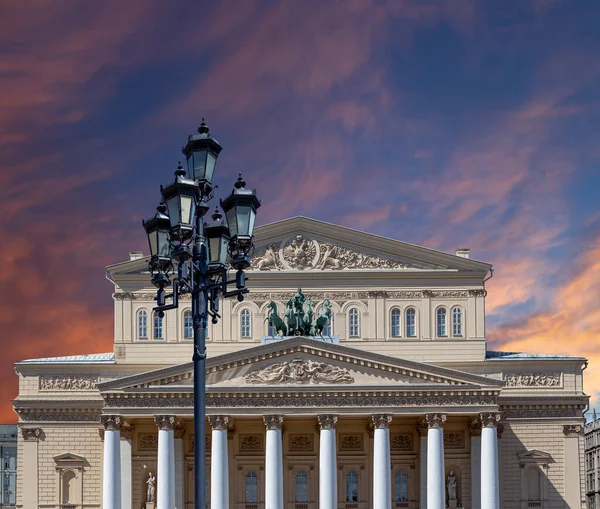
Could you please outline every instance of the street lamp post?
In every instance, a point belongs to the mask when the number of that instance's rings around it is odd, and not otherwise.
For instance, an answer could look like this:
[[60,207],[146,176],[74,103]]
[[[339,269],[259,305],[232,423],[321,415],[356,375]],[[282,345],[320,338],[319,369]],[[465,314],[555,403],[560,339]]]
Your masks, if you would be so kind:
[[[227,220],[216,210],[211,222],[205,223],[204,218],[209,209],[209,202],[213,196],[213,177],[218,156],[222,149],[203,120],[197,135],[190,135],[183,150],[187,164],[187,175],[180,162],[175,174],[175,181],[166,187],[161,187],[162,201],[154,217],[142,222],[148,236],[151,257],[149,263],[153,283],[157,288],[155,311],[162,317],[166,310],[178,308],[178,298],[184,294],[191,294],[194,338],[193,363],[194,385],[194,417],[195,509],[206,509],[205,396],[206,331],[208,315],[215,324],[219,318],[219,297],[235,297],[241,302],[247,292],[244,270],[250,266],[249,256],[253,246],[253,234],[256,212],[260,205],[255,190],[246,189],[246,184],[240,175],[231,194],[220,203]],[[236,272],[235,279],[229,280],[229,263]],[[172,289],[170,294],[166,289],[170,285]],[[229,291],[230,285],[236,286]]]

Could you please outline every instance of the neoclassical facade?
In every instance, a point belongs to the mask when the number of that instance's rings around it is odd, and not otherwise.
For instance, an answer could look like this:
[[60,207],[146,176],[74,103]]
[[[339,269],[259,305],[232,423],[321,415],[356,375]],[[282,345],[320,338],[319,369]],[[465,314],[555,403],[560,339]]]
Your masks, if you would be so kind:
[[[247,278],[251,292],[244,301],[222,300],[220,322],[209,325],[207,373],[207,484],[211,508],[254,509],[529,508],[577,508],[586,506],[584,468],[583,413],[589,403],[581,384],[585,358],[488,351],[485,341],[485,281],[492,266],[470,258],[468,249],[449,254],[304,218],[294,218],[257,228],[255,260]],[[150,286],[146,259],[139,253],[130,253],[130,260],[106,268],[114,286],[114,349],[111,353],[25,360],[15,364],[20,386],[13,406],[19,417],[18,507],[26,509],[56,508],[185,509],[193,507],[193,448],[192,325],[188,301],[162,318],[153,313],[154,289]],[[318,318],[329,304],[332,313],[321,337],[278,337],[268,312],[275,308],[280,317],[300,287]]]

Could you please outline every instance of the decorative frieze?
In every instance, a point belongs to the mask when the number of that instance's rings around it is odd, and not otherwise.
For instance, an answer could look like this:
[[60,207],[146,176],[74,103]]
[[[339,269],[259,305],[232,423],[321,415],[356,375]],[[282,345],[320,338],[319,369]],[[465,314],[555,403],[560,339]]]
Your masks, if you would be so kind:
[[338,420],[338,416],[329,414],[322,415],[318,415],[317,417],[320,429],[335,429]]
[[220,415],[209,415],[208,420],[210,425],[213,430],[227,430],[229,426],[230,419],[228,416]]
[[363,436],[358,434],[341,434],[339,438],[340,446],[340,451],[363,451]]
[[480,420],[483,428],[497,427],[498,423],[501,418],[501,413],[480,413]]
[[444,433],[444,447],[450,449],[463,449],[465,446],[465,435],[463,431],[452,431]]
[[446,420],[446,414],[438,413],[434,413],[432,414],[426,414],[426,421],[429,428],[442,428],[444,423]]
[[573,408],[558,408],[556,409],[519,409],[503,410],[502,414],[505,419],[524,419],[547,418],[579,417],[583,416],[582,410]]
[[24,441],[39,441],[40,438],[42,434],[42,429],[40,428],[21,428],[21,434],[23,438]]
[[120,431],[123,420],[121,416],[113,415],[101,415],[100,420],[105,430],[113,430]]
[[[365,302],[368,299],[378,298],[379,299],[406,299],[439,298],[449,299],[454,298],[464,298],[476,296],[485,296],[485,290],[469,290],[465,291],[453,290],[404,290],[392,291],[379,290],[375,291],[362,291],[354,292],[344,291],[314,292],[308,291],[304,292],[305,297],[314,301],[318,301],[328,299],[337,302],[343,302],[351,300],[357,300]],[[245,296],[245,300],[267,303],[272,300],[275,301],[284,302],[294,297],[295,292],[251,292]]]
[[298,451],[306,452],[310,452],[314,450],[314,438],[312,434],[294,434],[289,436],[289,447],[290,451],[300,452]]
[[277,383],[316,384],[333,383],[331,384],[349,383],[353,383],[354,379],[346,368],[343,368],[324,363],[301,359],[293,359],[295,360],[273,364],[265,368],[248,373],[245,378],[246,382],[252,384],[272,384]]
[[392,434],[390,438],[390,447],[392,451],[413,451],[413,439],[412,435],[398,435]]
[[239,447],[240,451],[245,452],[261,452],[263,449],[263,439],[262,435],[246,434],[239,434]]
[[576,425],[563,425],[563,432],[566,438],[567,437],[572,437],[572,438],[580,436],[582,434],[583,426],[578,424]]
[[371,416],[373,424],[376,429],[389,429],[390,425],[392,421],[392,414],[377,414]]
[[177,418],[173,415],[155,415],[154,420],[160,431],[161,430],[174,430],[177,423]]
[[98,381],[98,375],[59,375],[55,376],[45,375],[41,375],[39,379],[39,389],[42,391],[85,391],[96,390],[96,385]]
[[158,435],[148,434],[144,434],[139,436],[138,447],[141,450],[157,450],[158,446]]
[[267,430],[281,430],[283,425],[283,415],[266,415],[262,417]]
[[23,422],[93,422],[98,423],[100,420],[100,411],[95,411],[90,412],[84,411],[24,411],[24,409],[19,409],[17,413]]
[[508,373],[504,375],[505,386],[513,388],[530,387],[557,387],[561,386],[561,379],[562,381],[561,373],[557,372],[549,373],[537,372],[535,373]]

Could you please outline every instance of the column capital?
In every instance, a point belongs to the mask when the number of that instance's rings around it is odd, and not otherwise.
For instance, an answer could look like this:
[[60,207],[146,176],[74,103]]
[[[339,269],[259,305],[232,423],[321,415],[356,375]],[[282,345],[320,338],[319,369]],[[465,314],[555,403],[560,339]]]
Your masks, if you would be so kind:
[[104,426],[104,430],[120,431],[123,424],[123,420],[121,416],[115,415],[101,415],[100,419],[103,426]]
[[213,430],[228,430],[230,421],[230,417],[222,415],[211,415],[207,417]]
[[281,430],[283,425],[283,415],[264,415],[263,419],[266,426],[267,430]]
[[427,436],[428,425],[426,419],[422,419],[417,425],[417,430],[420,436]]
[[434,413],[430,414],[426,414],[426,422],[429,429],[434,428],[443,428],[443,425],[447,418],[446,414],[440,413]]
[[174,438],[177,439],[182,439],[184,436],[186,431],[185,426],[185,424],[183,420],[177,419],[174,428]]
[[21,434],[23,438],[24,441],[33,441],[37,442],[39,441],[42,434],[42,429],[40,428],[21,428]]
[[174,430],[177,424],[177,420],[176,416],[172,415],[154,415],[154,420],[160,431],[161,430]]
[[478,417],[474,417],[469,424],[469,429],[471,437],[476,436],[481,436],[481,432],[482,426],[480,419]]
[[317,417],[319,424],[321,430],[328,430],[335,429],[338,419],[338,415],[326,414],[318,415]]
[[563,432],[566,438],[567,437],[571,437],[569,438],[578,437],[581,433],[583,426],[578,424],[576,425],[563,425]]
[[486,413],[481,413],[479,416],[482,428],[496,428],[501,418],[501,414],[494,412],[490,412]]
[[133,433],[135,429],[135,426],[131,425],[128,424],[130,423],[124,423],[121,427],[121,439],[130,440],[132,439]]
[[392,421],[392,414],[375,414],[371,416],[371,418],[376,430],[377,429],[389,429],[390,425]]

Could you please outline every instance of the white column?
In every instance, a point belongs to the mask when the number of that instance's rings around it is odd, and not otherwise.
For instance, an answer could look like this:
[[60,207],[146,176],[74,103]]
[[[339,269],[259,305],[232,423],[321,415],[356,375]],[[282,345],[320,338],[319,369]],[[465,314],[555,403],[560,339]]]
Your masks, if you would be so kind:
[[175,416],[169,415],[159,415],[155,417],[155,422],[159,428],[158,437],[158,452],[156,498],[157,502],[156,509],[173,509],[175,506],[175,466],[174,443],[174,429],[177,421]]
[[174,431],[174,450],[175,472],[175,509],[184,509],[184,478],[185,474],[184,461],[184,453],[183,438],[185,434],[185,426],[183,421],[178,421],[175,426]]
[[445,509],[445,486],[444,477],[445,473],[444,454],[443,424],[446,419],[446,414],[426,414],[426,421],[428,426],[427,447],[427,509]]
[[500,509],[499,496],[499,478],[498,455],[497,423],[500,419],[500,414],[496,413],[479,414],[482,425],[481,446],[481,509]]
[[338,417],[334,415],[318,415],[318,420],[320,428],[319,474],[319,509],[337,509],[337,472],[336,449],[336,426]]
[[265,476],[265,509],[284,509],[283,502],[283,468],[282,445],[282,432],[283,416],[279,415],[265,415],[264,420],[267,429],[266,434],[266,453]]
[[209,416],[208,419],[212,429],[211,462],[211,509],[229,509],[229,481],[227,436],[229,424],[229,417],[225,416]]
[[104,446],[103,469],[103,509],[121,509],[121,500],[120,489],[121,485],[120,474],[120,429],[122,420],[120,416],[104,415],[100,419],[104,427]]
[[471,505],[472,509],[481,509],[481,421],[476,417],[470,424],[471,446]]
[[121,477],[121,509],[132,509],[132,437],[134,426],[124,425],[121,428],[120,453]]
[[375,427],[374,434],[373,479],[373,509],[391,509],[391,502],[392,498],[391,487],[391,468],[390,445],[390,425],[392,420],[392,416],[387,414],[372,415],[372,421]]
[[427,509],[427,442],[428,426],[426,420],[424,420],[419,423],[417,427],[420,437],[419,463],[420,471],[420,485],[419,508],[422,509]]

